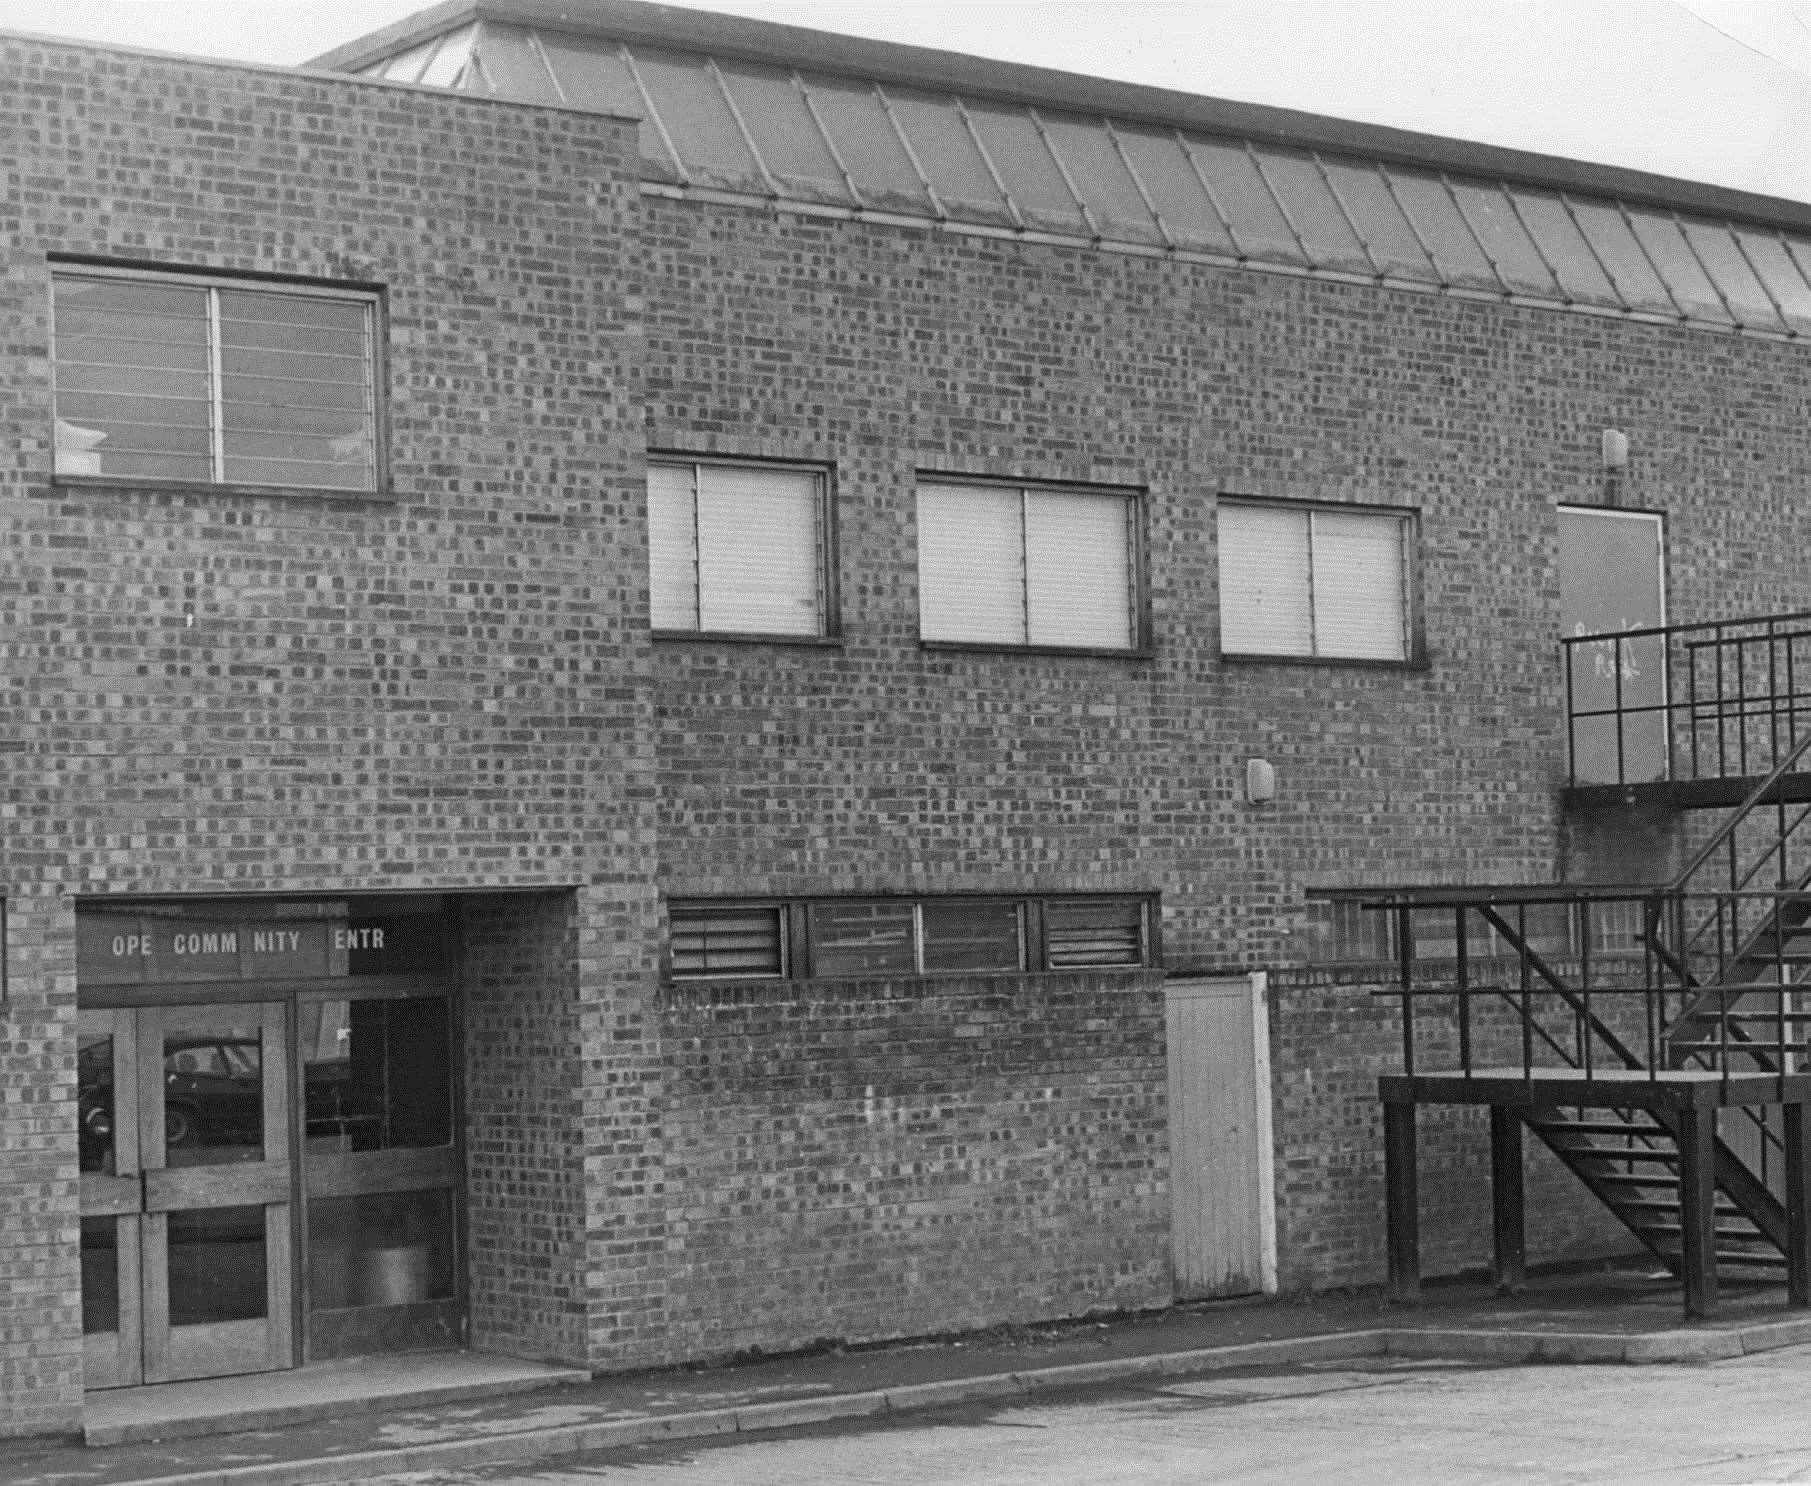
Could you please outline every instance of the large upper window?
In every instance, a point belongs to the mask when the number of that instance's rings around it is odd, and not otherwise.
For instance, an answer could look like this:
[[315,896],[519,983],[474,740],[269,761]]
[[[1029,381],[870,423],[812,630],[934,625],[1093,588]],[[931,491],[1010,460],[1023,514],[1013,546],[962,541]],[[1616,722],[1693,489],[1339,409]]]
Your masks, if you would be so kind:
[[1411,513],[1370,508],[1293,506],[1222,500],[1218,507],[1221,649],[1224,654],[1346,660],[1407,661],[1412,651],[1410,588]]
[[376,296],[365,292],[83,268],[53,274],[55,468],[58,475],[364,491],[378,487],[376,340]]
[[1139,644],[1137,565],[1136,499],[1128,494],[925,482],[917,489],[920,631],[923,640],[1000,646],[1132,650]]
[[663,460],[651,461],[648,469],[651,617],[655,631],[816,636],[829,633],[826,484],[821,470]]

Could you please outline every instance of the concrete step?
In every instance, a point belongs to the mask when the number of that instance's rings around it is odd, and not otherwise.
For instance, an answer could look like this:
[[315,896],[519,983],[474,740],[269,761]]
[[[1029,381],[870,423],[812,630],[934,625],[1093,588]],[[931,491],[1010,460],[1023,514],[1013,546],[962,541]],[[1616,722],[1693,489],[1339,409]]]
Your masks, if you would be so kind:
[[98,1391],[85,1394],[83,1438],[91,1446],[167,1440],[279,1427],[357,1414],[462,1401],[589,1381],[589,1371],[463,1351],[414,1353],[339,1360],[275,1372]]

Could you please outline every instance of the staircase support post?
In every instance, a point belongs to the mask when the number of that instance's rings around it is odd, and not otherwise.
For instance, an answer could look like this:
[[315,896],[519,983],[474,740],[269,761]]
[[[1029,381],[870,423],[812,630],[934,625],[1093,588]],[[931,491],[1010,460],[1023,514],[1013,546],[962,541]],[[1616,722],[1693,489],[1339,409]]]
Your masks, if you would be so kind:
[[1388,1258],[1388,1295],[1393,1302],[1412,1305],[1419,1300],[1418,1189],[1416,1137],[1416,1105],[1412,1102],[1385,1101],[1384,1110],[1387,1254]]
[[1709,1318],[1717,1312],[1718,1296],[1715,1244],[1715,1109],[1685,1102],[1678,1107],[1677,1120],[1682,1241],[1681,1266],[1684,1291],[1684,1310],[1688,1319]]
[[1493,1213],[1493,1280],[1499,1293],[1518,1293],[1524,1288],[1526,1275],[1524,1170],[1522,1152],[1522,1122],[1512,1110],[1492,1105],[1490,1112],[1491,1160]]
[[1800,1099],[1784,1104],[1784,1171],[1787,1224],[1787,1296],[1789,1305],[1801,1308],[1811,1306],[1811,1217],[1807,1205],[1811,1198],[1811,1169],[1807,1166],[1806,1105]]

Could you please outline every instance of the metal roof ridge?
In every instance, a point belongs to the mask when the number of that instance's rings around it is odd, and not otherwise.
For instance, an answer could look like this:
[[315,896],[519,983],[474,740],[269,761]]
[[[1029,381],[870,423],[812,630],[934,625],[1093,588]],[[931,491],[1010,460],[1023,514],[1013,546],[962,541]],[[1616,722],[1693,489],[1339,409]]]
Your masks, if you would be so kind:
[[[121,56],[233,72],[242,72],[340,87],[350,84],[424,95],[486,106],[623,119],[639,123],[639,116],[610,114],[600,109],[554,103],[530,102],[483,92],[351,74],[343,70],[317,66],[311,62],[288,64],[218,57],[126,42],[106,41],[0,26],[0,42]],[[466,0],[457,0],[461,9],[468,9]]]
[[310,60],[305,67],[353,70],[462,22],[481,19],[675,48],[715,56],[1022,104],[1047,106],[1127,122],[1145,122],[1281,146],[1454,172],[1532,186],[1811,230],[1811,203],[1635,169],[1262,104],[1202,96],[1165,88],[639,0],[450,0]]

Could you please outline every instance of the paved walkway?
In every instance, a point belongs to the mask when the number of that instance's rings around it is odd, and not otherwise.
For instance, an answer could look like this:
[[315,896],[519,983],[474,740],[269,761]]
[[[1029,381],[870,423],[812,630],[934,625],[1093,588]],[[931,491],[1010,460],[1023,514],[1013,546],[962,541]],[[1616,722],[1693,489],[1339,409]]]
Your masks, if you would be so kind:
[[[13,1486],[110,1486],[128,1482],[191,1486],[277,1486],[366,1479],[385,1473],[549,1459],[653,1441],[755,1431],[1139,1379],[1244,1372],[1347,1357],[1380,1356],[1475,1358],[1494,1361],[1697,1362],[1811,1342],[1811,1314],[1787,1310],[1778,1287],[1725,1289],[1723,1313],[1716,1321],[1683,1325],[1677,1284],[1628,1271],[1536,1279],[1522,1296],[1498,1297],[1480,1284],[1431,1285],[1415,1309],[1390,1307],[1374,1294],[1321,1296],[1305,1301],[1238,1301],[1181,1306],[1160,1314],[1099,1322],[1001,1330],[951,1341],[881,1347],[708,1369],[646,1373],[496,1396],[468,1397],[195,1438],[91,1448],[67,1443],[0,1443],[0,1478]],[[238,1385],[229,1379],[212,1386],[225,1394]]]

